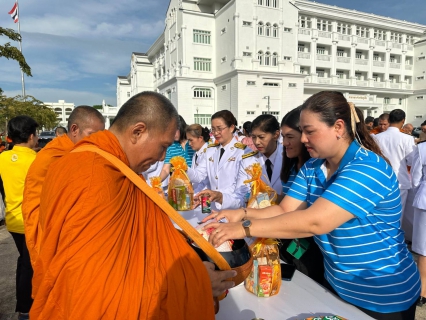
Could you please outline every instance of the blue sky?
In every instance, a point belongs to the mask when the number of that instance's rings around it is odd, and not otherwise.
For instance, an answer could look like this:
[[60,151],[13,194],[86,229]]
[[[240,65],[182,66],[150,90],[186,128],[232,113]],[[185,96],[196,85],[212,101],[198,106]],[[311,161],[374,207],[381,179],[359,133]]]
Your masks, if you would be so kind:
[[[169,0],[84,0],[59,1],[55,0],[20,0],[21,31],[23,38],[23,52],[32,70],[33,78],[26,77],[26,92],[45,102],[54,102],[61,99],[78,104],[101,104],[103,99],[109,104],[116,105],[116,79],[118,75],[125,75],[129,72],[131,51],[145,52],[163,30],[165,14]],[[426,24],[426,0],[322,0],[318,2],[419,23]],[[21,93],[21,78],[18,63],[0,57],[0,86],[8,96],[13,96]],[[16,25],[7,13],[13,6],[15,0],[1,0],[0,5],[0,26],[17,29]],[[6,42],[6,37],[1,37],[0,43]]]

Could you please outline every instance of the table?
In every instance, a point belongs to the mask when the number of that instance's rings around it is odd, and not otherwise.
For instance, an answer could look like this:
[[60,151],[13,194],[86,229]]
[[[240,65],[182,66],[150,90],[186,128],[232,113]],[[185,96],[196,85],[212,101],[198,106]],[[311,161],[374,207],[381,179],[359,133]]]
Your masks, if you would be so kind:
[[[266,320],[302,320],[308,317],[316,316],[339,315],[350,320],[364,320],[373,319],[355,307],[347,303],[324,288],[308,277],[296,270],[292,281],[282,281],[282,285],[278,295],[267,298],[260,298],[247,291],[242,284],[229,290],[228,296],[220,302],[220,308],[219,312],[216,316],[216,320],[250,320],[257,317]],[[178,212],[192,225],[197,227],[197,222],[201,220],[208,215],[201,213],[201,208],[190,211],[184,211]]]

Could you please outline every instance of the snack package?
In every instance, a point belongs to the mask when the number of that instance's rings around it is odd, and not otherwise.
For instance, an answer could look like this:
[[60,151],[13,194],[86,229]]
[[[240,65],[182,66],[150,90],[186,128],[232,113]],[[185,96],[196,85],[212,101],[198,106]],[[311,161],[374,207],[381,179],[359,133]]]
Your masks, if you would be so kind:
[[151,187],[161,196],[165,199],[165,196],[163,191],[161,178],[159,176],[149,177],[150,181]]
[[[206,230],[203,230],[203,227],[208,224],[212,222],[211,220],[201,224],[194,228],[207,240],[208,240],[210,235],[214,230],[213,228],[210,228]],[[232,240],[228,240],[223,243],[218,247],[215,249],[219,252],[231,252],[232,250],[233,241]],[[196,246],[195,242],[193,245]]]
[[189,178],[186,174],[188,167],[184,158],[179,156],[174,156],[176,157],[171,158],[170,162],[172,166],[172,174],[169,181],[168,192],[168,202],[175,210],[180,211],[187,211],[192,209],[193,205],[193,197],[194,193],[192,185]]
[[244,169],[252,178],[243,182],[246,183],[251,183],[251,188],[250,197],[247,204],[247,208],[264,208],[269,206],[275,204],[275,200],[277,199],[277,195],[274,189],[270,187],[267,183],[262,180],[262,168],[260,163],[255,163]]
[[253,255],[253,266],[252,271],[245,281],[245,289],[259,297],[269,297],[278,294],[281,286],[281,271],[278,246],[278,242],[273,239],[258,238],[250,247],[250,249]]

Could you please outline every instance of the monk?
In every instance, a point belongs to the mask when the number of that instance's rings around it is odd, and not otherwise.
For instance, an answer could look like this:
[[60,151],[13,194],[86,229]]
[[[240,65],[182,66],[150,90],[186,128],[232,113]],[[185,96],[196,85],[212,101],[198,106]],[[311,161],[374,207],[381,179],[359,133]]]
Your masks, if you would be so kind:
[[389,114],[385,113],[383,114],[381,114],[378,119],[378,126],[377,126],[370,131],[370,134],[374,134],[375,135],[381,133],[385,131],[389,128],[390,125],[389,120]]
[[29,169],[26,179],[22,207],[27,245],[31,260],[31,264],[34,265],[38,255],[41,236],[41,231],[39,227],[39,210],[41,191],[49,166],[55,161],[70,151],[78,141],[91,134],[100,130],[104,130],[105,125],[105,121],[101,113],[97,110],[89,106],[77,106],[71,113],[68,122],[68,132],[54,139],[43,148],[37,155],[35,160]]
[[100,131],[79,142],[72,151],[50,165],[42,191],[40,207],[40,225],[43,230],[40,252],[34,267],[33,289],[34,301],[30,316],[31,320],[44,319],[153,319],[159,320],[178,319],[214,319],[214,307],[213,298],[234,285],[232,281],[224,281],[236,275],[235,271],[212,271],[212,263],[203,263],[195,252],[174,227],[169,217],[119,170],[105,158],[91,151],[75,152],[79,147],[94,146],[112,155],[136,173],[143,172],[156,162],[164,159],[167,147],[173,143],[178,124],[178,113],[168,99],[156,92],[143,92],[132,97],[121,107],[109,131]]

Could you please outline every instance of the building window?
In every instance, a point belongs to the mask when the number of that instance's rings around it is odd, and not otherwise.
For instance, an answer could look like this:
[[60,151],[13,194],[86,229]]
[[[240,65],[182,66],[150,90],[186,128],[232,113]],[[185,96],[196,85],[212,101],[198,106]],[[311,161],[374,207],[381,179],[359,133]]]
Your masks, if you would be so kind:
[[357,26],[356,30],[356,34],[357,36],[366,38],[367,36],[367,29],[368,28],[364,27]]
[[390,41],[397,43],[402,43],[402,34],[394,32],[391,32],[390,39]]
[[226,28],[224,28],[221,30],[221,34],[222,36],[225,32],[226,34]]
[[252,55],[252,53],[250,52],[243,52],[243,56],[247,57],[251,57]]
[[287,27],[285,27],[284,30],[284,32],[291,33],[292,31],[292,29]]
[[270,1],[272,0],[264,0],[265,2],[265,6],[269,6],[268,7],[270,6]]
[[356,59],[362,59],[362,53],[360,52],[356,52]]
[[252,26],[252,22],[247,21],[243,21],[243,26]]
[[350,26],[349,24],[339,23],[337,25],[337,32],[344,35],[350,35]]
[[304,44],[298,44],[298,52],[304,52],[305,47]]
[[379,40],[386,40],[386,31],[382,30],[374,29],[374,39]]
[[421,115],[416,115],[415,117],[416,119],[420,119],[424,117]]
[[266,23],[265,34],[267,36],[271,36],[271,25],[268,21],[268,23]]
[[258,35],[263,35],[264,33],[264,25],[262,21],[261,20],[258,24]]
[[254,115],[255,113],[255,111],[247,111],[247,113],[245,114],[250,115]]
[[277,66],[278,64],[278,55],[275,51],[272,56],[272,66]]
[[273,37],[277,38],[279,35],[278,36],[278,31],[279,29],[277,24],[274,24],[273,27]]
[[279,114],[279,111],[262,111],[262,115],[268,114],[272,115],[276,117],[276,119],[280,121],[279,116],[280,112]]
[[271,63],[271,59],[270,52],[266,52],[265,55],[264,60],[264,64],[266,65],[270,65]]
[[339,57],[343,57],[344,55],[344,50],[338,49],[337,52],[337,56]]
[[200,30],[194,29],[193,32],[193,42],[195,43],[210,44],[211,42],[211,32],[209,31]]
[[397,56],[390,56],[390,62],[394,63],[398,63],[398,61],[396,57]]
[[300,68],[300,73],[303,74],[305,73],[305,68],[303,67]]
[[296,88],[297,86],[297,84],[295,83],[289,83],[288,86],[290,88]]
[[425,78],[425,76],[418,76],[417,75],[416,80],[424,80]]
[[374,82],[378,82],[380,79],[378,75],[377,74],[373,74],[373,78],[372,76]]
[[171,90],[167,90],[166,93],[167,98],[170,100],[171,100]]
[[316,71],[318,77],[320,78],[324,78],[325,76],[325,70],[321,69],[317,69],[317,73]]
[[194,88],[193,93],[193,97],[196,98],[210,98],[212,97],[211,93],[211,89],[207,88]]
[[374,54],[373,56],[373,60],[375,61],[379,61],[379,55],[378,54]]
[[302,28],[311,28],[311,21],[310,17],[303,16],[299,16],[299,26]]
[[194,70],[199,71],[211,71],[211,59],[207,58],[204,58],[194,57]]
[[360,80],[362,76],[362,73],[355,73],[355,76],[356,80]]
[[330,21],[321,19],[317,19],[317,29],[321,31],[331,31],[331,28],[332,26]]
[[419,100],[423,100],[424,98],[424,96],[417,96],[416,99]]
[[258,0],[258,5],[263,5],[263,0]]
[[336,74],[339,79],[343,79],[344,77],[344,72],[342,71],[337,71]]
[[127,97],[130,97],[130,92],[127,92]]
[[390,104],[390,98],[388,97],[384,97],[384,104]]
[[271,82],[266,82],[262,85],[264,86],[275,87],[279,87],[279,83]]
[[222,91],[226,91],[227,89],[227,85],[222,85],[221,88]]
[[249,86],[253,86],[257,84],[256,83],[255,81],[247,81],[247,85]]
[[291,61],[292,59],[292,57],[290,56],[285,56],[284,55],[283,60]]
[[425,60],[426,58],[426,56],[420,56],[419,58],[418,56],[418,61]]
[[404,98],[399,98],[399,105],[402,105],[403,99]]
[[263,55],[263,51],[259,51],[258,54],[258,56],[259,64],[262,65],[264,64]]
[[194,114],[194,122],[203,126],[210,126],[211,124],[211,114]]
[[414,40],[413,36],[407,35],[406,38],[406,43],[411,45],[415,42],[412,40]]
[[277,8],[278,8],[278,0],[272,0],[272,7]]
[[325,47],[323,47],[317,46],[317,54],[321,55],[325,55]]

